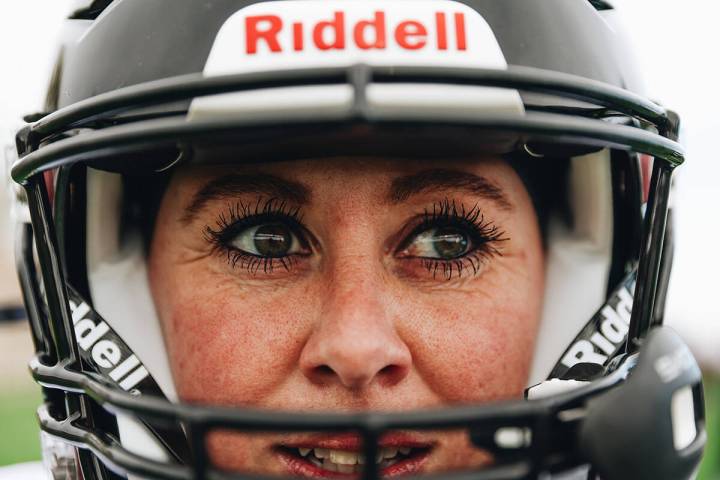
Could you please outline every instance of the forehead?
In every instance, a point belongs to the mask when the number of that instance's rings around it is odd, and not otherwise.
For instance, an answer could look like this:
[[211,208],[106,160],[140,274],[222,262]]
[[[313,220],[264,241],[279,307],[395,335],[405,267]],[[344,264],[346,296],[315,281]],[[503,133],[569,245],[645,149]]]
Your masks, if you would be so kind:
[[328,204],[383,204],[388,206],[454,196],[470,197],[494,206],[502,211],[511,212],[519,205],[526,205],[527,193],[519,178],[505,161],[499,158],[487,158],[471,160],[428,160],[416,161],[380,158],[334,158],[253,165],[189,167],[176,173],[166,198],[183,210],[181,217],[183,223],[189,224],[210,205],[239,199],[258,198],[272,199],[298,206]]
[[303,183],[315,191],[339,185],[371,183],[374,188],[387,186],[400,177],[435,171],[452,171],[480,176],[494,181],[500,187],[510,187],[519,178],[511,166],[502,158],[495,156],[485,156],[480,158],[448,158],[422,159],[367,157],[338,157],[263,163],[189,166],[180,168],[173,176],[173,183],[190,189],[197,188],[216,178],[231,175],[266,174]]

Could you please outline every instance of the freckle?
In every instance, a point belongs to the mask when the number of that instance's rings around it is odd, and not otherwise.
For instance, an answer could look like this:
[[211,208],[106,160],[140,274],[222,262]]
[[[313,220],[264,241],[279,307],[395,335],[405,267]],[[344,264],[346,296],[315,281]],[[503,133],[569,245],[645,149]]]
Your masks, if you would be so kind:
[[182,321],[179,317],[178,315],[173,315],[171,319],[171,324],[173,332],[174,331],[178,331],[181,323]]

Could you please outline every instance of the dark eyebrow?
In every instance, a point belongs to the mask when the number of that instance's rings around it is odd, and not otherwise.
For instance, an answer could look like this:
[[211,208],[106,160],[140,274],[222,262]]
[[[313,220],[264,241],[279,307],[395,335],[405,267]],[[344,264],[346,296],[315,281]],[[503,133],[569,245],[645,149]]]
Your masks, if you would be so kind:
[[288,202],[299,206],[308,203],[310,198],[310,191],[306,186],[299,182],[288,180],[270,174],[229,174],[217,177],[207,183],[194,195],[192,200],[186,208],[180,222],[188,225],[209,202],[219,200],[236,197],[245,194],[256,194]]
[[500,187],[485,177],[461,171],[444,169],[433,169],[394,179],[388,193],[388,202],[396,204],[418,194],[451,189],[456,190],[463,190],[470,193],[493,201],[501,208],[505,210],[513,210],[513,205]]

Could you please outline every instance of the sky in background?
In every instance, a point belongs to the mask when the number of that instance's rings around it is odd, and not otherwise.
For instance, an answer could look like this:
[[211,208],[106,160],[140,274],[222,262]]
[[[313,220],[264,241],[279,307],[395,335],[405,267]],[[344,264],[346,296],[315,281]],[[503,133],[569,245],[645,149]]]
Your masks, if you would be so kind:
[[[688,163],[678,171],[675,197],[677,245],[671,289],[668,300],[667,322],[681,332],[704,364],[714,365],[720,372],[720,232],[720,157],[717,143],[720,136],[720,99],[718,78],[720,73],[720,29],[717,24],[720,13],[720,2],[712,0],[614,0],[624,16],[635,45],[635,54],[645,75],[648,94],[681,114],[684,122],[684,139],[688,152]],[[40,109],[55,50],[61,19],[78,0],[22,0],[0,2],[0,145],[11,140],[11,133],[22,114]],[[11,232],[2,199],[0,203],[0,303],[17,297],[11,248]]]

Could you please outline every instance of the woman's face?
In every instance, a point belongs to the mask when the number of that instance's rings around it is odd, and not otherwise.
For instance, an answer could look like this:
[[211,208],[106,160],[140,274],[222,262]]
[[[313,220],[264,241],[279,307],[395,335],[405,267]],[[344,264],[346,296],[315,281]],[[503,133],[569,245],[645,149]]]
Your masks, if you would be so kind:
[[[151,289],[163,327],[179,398],[188,402],[297,411],[401,411],[499,400],[520,396],[525,386],[539,317],[543,287],[543,249],[535,212],[521,180],[503,160],[423,162],[332,159],[249,166],[187,168],[174,175],[161,203],[149,258]],[[220,467],[262,473],[327,477],[357,470],[358,437],[352,434],[269,434],[252,436],[216,431],[208,440],[212,460]],[[489,455],[470,447],[466,432],[394,432],[381,439],[383,475],[439,471],[482,465],[492,460]]]

